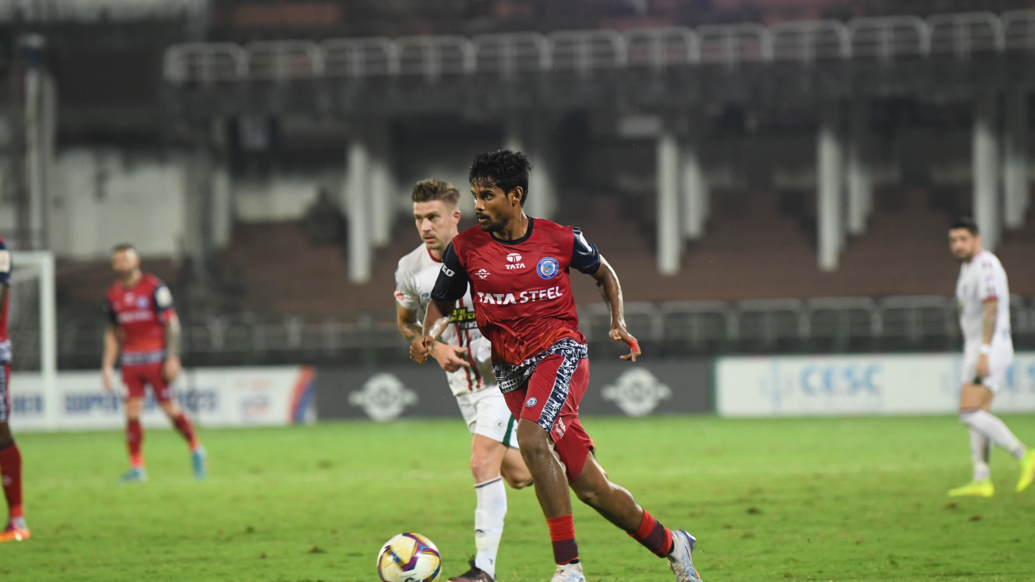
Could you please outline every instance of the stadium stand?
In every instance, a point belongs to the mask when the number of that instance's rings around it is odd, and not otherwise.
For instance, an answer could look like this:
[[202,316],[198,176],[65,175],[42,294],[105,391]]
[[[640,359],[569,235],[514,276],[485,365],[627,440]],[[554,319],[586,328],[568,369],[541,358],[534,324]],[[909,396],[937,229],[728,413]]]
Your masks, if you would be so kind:
[[[690,245],[680,276],[663,277],[654,269],[649,205],[619,194],[563,198],[558,221],[578,224],[614,265],[624,285],[630,329],[658,353],[757,352],[899,349],[944,349],[958,342],[951,291],[958,267],[946,250],[944,230],[955,210],[968,208],[965,189],[881,189],[868,233],[851,241],[838,271],[824,274],[815,267],[814,214],[804,193],[764,191],[715,193],[708,237]],[[245,361],[255,349],[267,360],[363,359],[363,350],[381,353],[373,358],[406,358],[395,328],[391,295],[395,262],[417,244],[407,220],[396,221],[391,244],[376,251],[372,282],[359,287],[349,283],[345,245],[314,245],[300,221],[237,225],[230,246],[219,253],[212,271],[214,295],[192,294],[191,270],[167,260],[146,262],[144,266],[170,283],[188,323],[188,347],[197,361]],[[59,268],[63,365],[94,365],[102,321],[96,300],[111,282],[107,263],[64,264]],[[1035,273],[1024,267],[1035,253],[1035,225],[1030,220],[1026,228],[1008,233],[998,253],[1011,275],[1016,341],[1020,347],[1032,342],[1035,326],[1028,323],[1035,309]],[[607,320],[590,278],[572,278],[578,301],[585,310],[584,329],[593,341],[604,341]]]

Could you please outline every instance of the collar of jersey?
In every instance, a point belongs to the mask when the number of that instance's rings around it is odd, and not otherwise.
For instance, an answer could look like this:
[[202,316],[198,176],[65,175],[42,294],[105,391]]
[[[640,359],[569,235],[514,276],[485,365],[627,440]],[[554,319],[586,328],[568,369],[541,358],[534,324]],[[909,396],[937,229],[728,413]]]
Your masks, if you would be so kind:
[[512,240],[502,240],[496,237],[493,233],[489,233],[491,238],[496,242],[506,245],[515,245],[520,244],[528,240],[532,234],[534,223],[534,218],[528,216],[529,223],[525,235],[518,239]]
[[435,262],[438,263],[442,263],[442,260],[435,257],[427,246],[422,244],[427,252],[429,257]]

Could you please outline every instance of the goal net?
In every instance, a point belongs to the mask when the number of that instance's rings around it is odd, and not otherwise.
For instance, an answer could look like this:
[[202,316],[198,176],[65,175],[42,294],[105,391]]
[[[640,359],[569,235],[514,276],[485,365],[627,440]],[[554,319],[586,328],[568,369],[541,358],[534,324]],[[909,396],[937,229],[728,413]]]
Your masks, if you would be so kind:
[[[31,382],[42,388],[42,401],[28,401],[21,406],[15,401],[14,412],[16,416],[22,407],[35,409],[23,411],[39,414],[38,405],[42,405],[42,411],[48,430],[56,430],[58,408],[60,404],[57,392],[57,359],[55,285],[55,274],[53,254],[47,251],[13,251],[12,258],[8,329],[12,345],[12,372],[38,377],[38,382]],[[14,398],[18,395],[17,382],[12,386]]]

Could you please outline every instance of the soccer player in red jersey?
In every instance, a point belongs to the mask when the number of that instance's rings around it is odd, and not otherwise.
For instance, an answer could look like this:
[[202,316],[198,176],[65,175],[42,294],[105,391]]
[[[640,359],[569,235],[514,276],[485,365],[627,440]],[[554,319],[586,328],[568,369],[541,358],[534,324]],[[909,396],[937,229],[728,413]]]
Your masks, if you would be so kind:
[[0,478],[9,510],[8,526],[0,533],[0,542],[17,541],[29,539],[30,533],[25,522],[22,501],[21,457],[19,449],[13,438],[9,424],[9,416],[11,408],[10,380],[12,348],[8,333],[8,312],[10,281],[12,266],[11,254],[1,237],[0,240]]
[[580,330],[569,278],[571,268],[592,276],[612,312],[610,338],[627,343],[631,352],[620,359],[634,361],[641,354],[635,338],[626,331],[621,287],[614,270],[578,229],[526,216],[523,209],[531,166],[523,154],[505,150],[475,156],[469,175],[479,226],[457,235],[443,253],[441,270],[429,302],[422,335],[411,343],[411,358],[422,365],[447,325],[457,299],[471,287],[479,330],[490,340],[494,372],[513,415],[518,419],[518,438],[522,455],[533,477],[536,494],[549,526],[557,569],[552,582],[585,582],[577,547],[568,486],[583,501],[668,563],[679,582],[700,582],[691,558],[695,539],[685,531],[670,531],[639,505],[627,490],[610,481],[591,453],[593,443],[579,422],[578,407],[589,380],[588,349]]
[[127,421],[127,439],[131,468],[122,478],[122,482],[141,482],[146,480],[142,451],[143,431],[140,420],[145,398],[145,385],[150,385],[157,400],[177,431],[189,442],[195,479],[203,479],[207,473],[206,452],[199,442],[192,425],[174,398],[170,383],[174,381],[181,369],[179,350],[180,327],[170,291],[158,277],[141,272],[139,256],[131,245],[123,244],[113,248],[112,263],[117,279],[107,291],[104,309],[110,321],[105,334],[102,368],[103,385],[108,392],[113,391],[114,365],[121,349],[122,378],[127,390],[125,401]]

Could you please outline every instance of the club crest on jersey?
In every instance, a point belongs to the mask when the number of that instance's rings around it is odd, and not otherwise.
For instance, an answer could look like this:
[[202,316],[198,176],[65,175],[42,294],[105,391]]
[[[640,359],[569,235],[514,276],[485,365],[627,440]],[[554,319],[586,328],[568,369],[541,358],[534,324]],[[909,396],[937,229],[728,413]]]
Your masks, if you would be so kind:
[[138,309],[146,309],[148,306],[148,302],[147,297],[141,296],[136,299],[136,305]]
[[508,270],[512,270],[523,269],[527,266],[522,262],[522,256],[517,253],[509,253],[506,258],[509,263],[504,266]]
[[487,278],[490,274],[487,270],[483,269],[479,269],[473,273],[478,278],[483,280]]
[[557,275],[559,271],[559,264],[557,260],[551,257],[545,257],[538,262],[536,269],[538,274],[542,279],[547,280],[551,279]]

